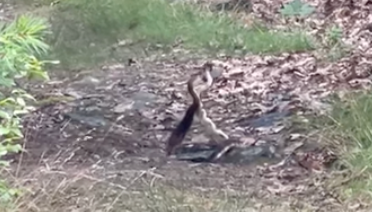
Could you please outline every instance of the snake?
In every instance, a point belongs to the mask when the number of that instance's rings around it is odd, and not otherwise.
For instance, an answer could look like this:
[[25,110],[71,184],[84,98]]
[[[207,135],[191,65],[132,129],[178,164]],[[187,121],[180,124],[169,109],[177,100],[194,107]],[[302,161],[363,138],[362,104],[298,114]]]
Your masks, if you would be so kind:
[[[213,67],[211,63],[204,63],[202,72],[192,75],[191,76],[187,83],[187,89],[189,93],[193,100],[192,104],[188,108],[185,113],[182,119],[175,129],[172,132],[167,141],[166,148],[166,153],[168,156],[172,154],[177,147],[181,144],[185,137],[187,133],[190,129],[194,119],[195,114],[201,123],[201,124],[205,129],[207,134],[211,137],[213,141],[226,140],[230,137],[221,130],[217,128],[216,124],[207,116],[207,113],[203,106],[200,96],[201,93],[209,89],[213,83],[213,79],[211,75],[212,67]],[[198,93],[195,89],[194,83],[198,80],[202,82]]]

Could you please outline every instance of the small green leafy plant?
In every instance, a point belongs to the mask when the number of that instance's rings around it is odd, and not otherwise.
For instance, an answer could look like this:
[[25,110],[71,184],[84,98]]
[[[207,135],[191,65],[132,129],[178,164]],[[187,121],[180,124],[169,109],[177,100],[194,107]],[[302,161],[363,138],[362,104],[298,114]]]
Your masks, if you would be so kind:
[[343,32],[341,28],[336,26],[332,26],[332,27],[327,29],[325,35],[324,44],[328,52],[328,58],[332,61],[342,58],[349,50],[348,46],[345,45],[342,41]]
[[342,29],[336,26],[332,26],[332,27],[327,29],[326,33],[327,43],[331,46],[332,46],[336,45],[340,43],[342,38],[342,33],[343,33]]
[[342,30],[341,28],[336,26],[332,26],[331,28],[327,29],[326,33],[327,39],[328,44],[332,46],[336,45],[336,44],[340,43],[342,36]]
[[288,17],[297,16],[304,17],[309,15],[313,13],[315,10],[316,9],[312,6],[299,0],[294,0],[289,3],[285,4],[281,10],[280,8],[280,13],[284,16],[290,16]]
[[[45,61],[38,59],[48,52],[49,46],[43,42],[43,37],[48,30],[48,26],[44,20],[26,16],[21,16],[10,23],[1,23],[0,28],[0,120],[0,168],[5,168],[9,166],[9,162],[2,158],[9,153],[16,153],[22,151],[22,146],[16,143],[19,139],[23,138],[21,121],[22,115],[26,114],[34,109],[27,103],[35,99],[23,89],[18,86],[17,80],[33,79],[35,78],[44,79],[48,79],[48,74],[42,67],[48,63],[55,63],[55,61]],[[17,193],[15,189],[8,187],[5,181],[0,181],[0,202],[7,202]]]

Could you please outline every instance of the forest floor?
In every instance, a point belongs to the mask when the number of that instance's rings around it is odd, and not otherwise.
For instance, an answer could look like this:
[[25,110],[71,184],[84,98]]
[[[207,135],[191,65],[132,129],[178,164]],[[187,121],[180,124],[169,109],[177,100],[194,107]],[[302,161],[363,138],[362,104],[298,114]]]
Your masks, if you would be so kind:
[[[225,56],[201,57],[191,53],[178,53],[184,51],[181,47],[176,47],[169,53],[156,57],[140,57],[93,67],[62,71],[51,71],[51,80],[42,84],[29,84],[28,87],[39,101],[40,107],[25,118],[25,135],[24,146],[27,151],[12,158],[13,170],[9,172],[17,185],[27,188],[27,192],[17,200],[14,211],[71,211],[75,212],[86,211],[225,211],[368,211],[364,204],[345,201],[336,194],[341,183],[334,179],[335,173],[327,164],[336,156],[320,138],[318,129],[306,129],[307,115],[316,116],[326,113],[332,105],[326,100],[331,94],[369,87],[370,83],[371,33],[368,27],[371,8],[367,2],[328,1],[308,2],[316,8],[315,14],[300,23],[293,20],[285,23],[278,13],[282,1],[255,0],[253,9],[244,21],[257,17],[274,28],[306,26],[311,35],[323,41],[322,47],[307,51],[266,55],[256,54],[229,57]],[[202,99],[208,114],[217,126],[233,137],[241,137],[246,148],[254,144],[258,150],[264,150],[267,144],[274,146],[275,158],[250,152],[242,156],[244,162],[233,161],[229,163],[195,163],[167,158],[164,151],[166,138],[184,113],[191,100],[186,91],[185,83],[190,75],[207,60],[215,64],[213,75],[215,80],[213,86]],[[197,143],[208,141],[197,119],[184,142]],[[25,11],[24,7],[10,6],[3,10],[4,14],[11,14],[10,11]],[[331,30],[335,22],[343,31]],[[348,46],[348,52],[342,45]]]

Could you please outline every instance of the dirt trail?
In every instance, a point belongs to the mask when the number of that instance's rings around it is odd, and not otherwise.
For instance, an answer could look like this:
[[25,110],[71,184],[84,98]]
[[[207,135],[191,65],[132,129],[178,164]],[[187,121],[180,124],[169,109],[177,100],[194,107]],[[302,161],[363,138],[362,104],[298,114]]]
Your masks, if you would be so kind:
[[[217,67],[214,75],[218,77],[210,95],[205,97],[205,106],[209,114],[221,128],[231,135],[246,137],[248,141],[245,145],[248,150],[253,138],[258,138],[257,148],[267,143],[273,143],[282,157],[275,159],[254,157],[255,153],[249,152],[240,157],[251,157],[251,163],[237,164],[212,164],[204,163],[198,164],[167,159],[164,152],[165,141],[171,130],[183,114],[190,101],[184,84],[191,72],[195,71],[194,66],[200,66],[200,61],[196,64],[192,62],[181,64],[174,62],[143,62],[137,66],[114,65],[93,71],[84,71],[64,77],[55,75],[47,85],[33,86],[33,91],[43,104],[38,111],[26,118],[26,145],[27,153],[21,158],[17,157],[13,164],[21,164],[21,170],[18,174],[19,178],[48,179],[56,177],[55,171],[63,172],[65,177],[84,176],[87,184],[93,178],[109,184],[125,187],[129,185],[135,190],[147,188],[146,183],[155,180],[164,185],[192,192],[196,189],[208,193],[215,191],[222,193],[226,191],[239,192],[239,198],[249,198],[250,204],[258,204],[268,207],[279,204],[283,201],[290,205],[312,195],[312,200],[306,200],[301,207],[309,205],[319,208],[333,208],[338,200],[327,196],[323,186],[313,185],[312,179],[320,177],[312,173],[314,158],[310,159],[311,165],[306,165],[306,154],[322,156],[325,152],[316,145],[306,145],[310,142],[303,142],[302,136],[291,131],[291,125],[283,118],[280,105],[291,106],[292,98],[275,103],[275,97],[271,102],[271,107],[262,105],[260,109],[246,105],[259,104],[255,101],[247,103],[254,95],[233,94],[222,97],[215,92],[224,90],[216,87],[225,83],[223,79],[227,71]],[[193,132],[188,135],[185,142],[197,143],[207,141],[197,120],[193,126]],[[225,103],[232,97],[233,105]],[[324,198],[329,199],[325,207]],[[266,99],[275,94],[265,95]],[[56,181],[50,184],[58,184],[60,180]],[[242,120],[236,122],[237,116]],[[85,181],[80,179],[79,184]]]

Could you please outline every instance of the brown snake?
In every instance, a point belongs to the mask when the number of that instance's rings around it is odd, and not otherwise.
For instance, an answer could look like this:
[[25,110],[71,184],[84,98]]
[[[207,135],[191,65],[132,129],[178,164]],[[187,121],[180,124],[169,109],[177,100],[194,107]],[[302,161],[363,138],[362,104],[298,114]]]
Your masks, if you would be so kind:
[[[193,103],[189,106],[183,118],[176,128],[172,133],[168,139],[167,143],[166,150],[167,155],[171,155],[176,147],[181,144],[186,134],[189,130],[192,124],[195,113],[196,114],[202,125],[206,130],[208,136],[212,138],[213,141],[226,140],[229,138],[222,130],[218,129],[213,121],[208,117],[206,112],[200,99],[201,92],[205,91],[211,87],[213,80],[211,74],[212,64],[207,63],[203,66],[203,70],[201,74],[192,75],[190,79],[187,84],[188,91],[193,99]],[[198,79],[202,81],[203,84],[199,87],[200,91],[196,93],[194,84]]]
[[[198,101],[200,106],[197,111],[197,113],[198,117],[208,136],[209,137],[214,141],[218,141],[225,140],[229,139],[229,136],[222,131],[223,130],[218,129],[215,123],[207,116],[207,112],[206,111],[203,107],[203,105],[200,99],[200,91],[199,95],[193,95],[194,101]],[[213,79],[211,75],[212,66],[208,63],[203,71],[203,74],[205,78],[205,82],[207,87],[205,90],[206,90],[211,87],[212,83],[213,83]]]

